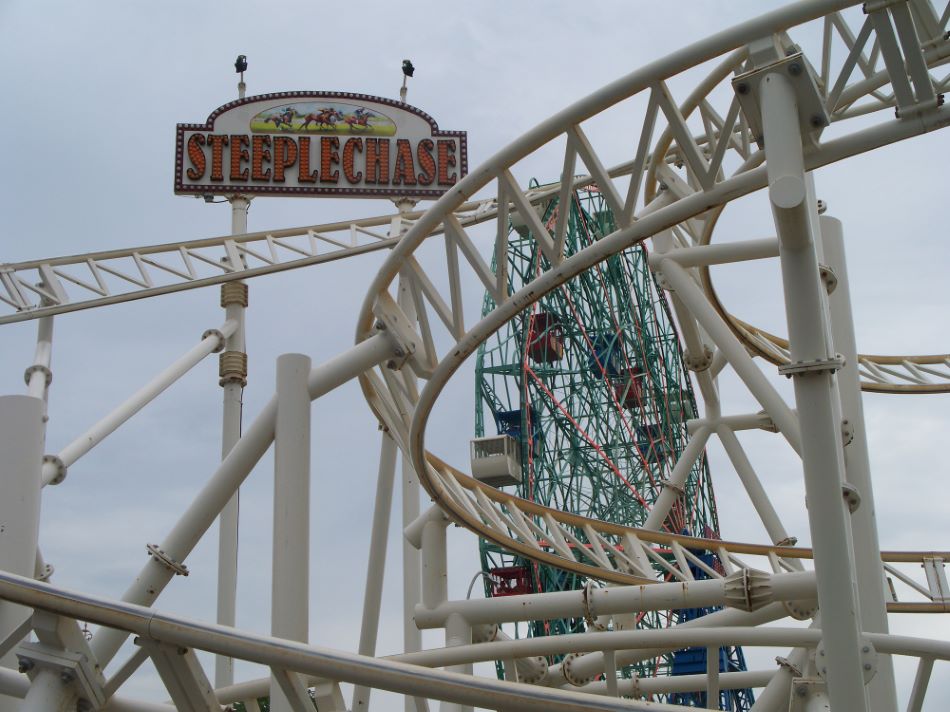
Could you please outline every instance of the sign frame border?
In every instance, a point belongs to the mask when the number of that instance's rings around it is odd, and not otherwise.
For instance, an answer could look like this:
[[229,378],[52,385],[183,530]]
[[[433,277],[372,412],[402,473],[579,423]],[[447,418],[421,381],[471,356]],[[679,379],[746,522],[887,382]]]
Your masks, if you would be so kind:
[[175,195],[244,195],[310,197],[320,197],[324,196],[437,199],[453,188],[455,184],[444,189],[426,189],[375,188],[251,186],[252,190],[220,190],[225,186],[200,186],[184,183],[180,180],[184,169],[185,131],[213,131],[216,119],[225,112],[249,103],[279,99],[332,99],[367,101],[390,106],[412,113],[426,121],[431,127],[433,137],[459,138],[460,154],[456,184],[468,174],[467,131],[441,130],[430,115],[416,107],[400,101],[361,93],[320,91],[290,91],[259,94],[229,102],[213,110],[204,124],[196,123],[177,123],[176,128],[176,147],[174,189]]

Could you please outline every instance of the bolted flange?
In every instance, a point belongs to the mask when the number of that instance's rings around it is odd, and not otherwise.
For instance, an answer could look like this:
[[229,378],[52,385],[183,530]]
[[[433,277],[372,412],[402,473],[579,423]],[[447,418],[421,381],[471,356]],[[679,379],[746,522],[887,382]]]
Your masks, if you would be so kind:
[[[863,680],[865,684],[869,683],[871,679],[875,676],[878,666],[878,656],[876,650],[870,640],[862,635],[860,647],[860,656]],[[815,652],[815,660],[817,671],[822,679],[827,679],[827,673],[828,663],[824,641],[817,645]]]
[[187,566],[182,563],[176,561],[172,558],[155,544],[147,544],[147,550],[149,554],[154,560],[162,565],[176,575],[189,576],[189,571]]
[[561,665],[561,672],[565,679],[572,685],[576,687],[581,687],[587,684],[593,680],[593,676],[589,676],[584,678],[577,677],[572,671],[572,663],[583,656],[578,653],[569,653],[564,658]]
[[223,334],[220,330],[212,328],[205,331],[201,336],[202,341],[214,335],[218,340],[218,344],[212,352],[213,353],[219,353],[224,349],[226,340]]
[[52,371],[47,367],[40,364],[33,364],[25,370],[24,377],[25,382],[28,386],[33,373],[38,372],[43,373],[45,377],[45,383],[48,388],[52,381]]
[[56,485],[64,481],[67,473],[67,467],[61,458],[56,455],[47,454],[43,456],[43,462],[44,466],[48,464],[52,466],[55,470],[55,475],[49,484]]
[[686,351],[684,355],[684,365],[690,370],[696,372],[706,371],[711,366],[713,358],[713,352],[710,347],[704,344],[701,353],[698,354],[692,351]]
[[842,485],[842,494],[850,513],[854,513],[860,506],[862,501],[859,491],[853,486],[847,483]]

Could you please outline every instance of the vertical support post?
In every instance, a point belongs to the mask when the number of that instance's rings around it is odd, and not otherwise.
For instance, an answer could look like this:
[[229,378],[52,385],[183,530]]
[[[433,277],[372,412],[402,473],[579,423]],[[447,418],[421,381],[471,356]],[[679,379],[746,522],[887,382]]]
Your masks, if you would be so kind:
[[49,385],[52,379],[51,367],[53,327],[53,317],[49,316],[38,319],[36,348],[33,364],[26,370],[26,378],[28,395],[46,400]]
[[[414,605],[421,600],[421,576],[420,553],[404,537],[402,543],[403,565],[403,606],[404,648],[405,652],[417,652],[421,650],[421,632],[414,623]],[[401,459],[402,481],[402,528],[404,529],[418,518],[420,511],[421,484],[408,456],[404,453]],[[400,278],[397,301],[399,305],[410,319],[414,322],[416,317],[416,311],[409,283]],[[417,712],[417,704],[412,698],[406,697],[404,702],[405,712]],[[407,372],[403,374],[405,378],[415,378]]]
[[[373,656],[376,650],[385,567],[396,463],[396,443],[387,431],[382,431],[378,477],[367,569],[361,630],[358,652],[362,655]],[[371,689],[365,686],[355,686],[351,708],[353,712],[365,712],[368,708]]]
[[[819,220],[824,258],[837,277],[837,285],[829,298],[832,332],[835,347],[845,360],[845,365],[837,375],[843,417],[849,421],[853,434],[851,442],[844,449],[847,482],[857,489],[861,498],[861,505],[851,516],[858,597],[863,631],[886,634],[888,630],[886,604],[885,579],[882,568],[867,440],[857,359],[857,351],[842,227],[840,220],[822,215]],[[897,708],[897,697],[892,656],[879,654],[877,672],[868,685],[870,705],[874,712],[888,712]]]
[[[0,396],[0,486],[2,493],[0,502],[0,570],[29,577],[34,575],[36,561],[41,498],[41,472],[44,443],[44,429],[45,403],[42,398],[24,395]],[[13,634],[30,615],[30,609],[0,600],[0,642]],[[19,708],[19,700],[0,695],[0,710],[8,712]],[[6,667],[16,667],[15,656],[11,655],[2,661]]]
[[[310,400],[307,384],[311,366],[310,358],[301,354],[285,354],[277,358],[277,405],[275,433],[273,574],[272,583],[272,616],[271,631],[273,636],[307,643],[309,626],[308,608],[309,598],[310,432]],[[280,685],[272,674],[271,685],[271,709],[275,712],[293,712],[294,708],[285,696]]]
[[810,527],[818,585],[818,599],[823,621],[822,634],[828,661],[821,670],[827,677],[832,708],[868,712],[868,701],[862,673],[860,626],[849,515],[842,494],[844,470],[840,403],[838,399],[823,286],[819,273],[817,251],[817,203],[805,177],[796,95],[789,79],[776,71],[764,76],[759,86],[770,200],[780,243],[780,253],[789,335],[791,364],[804,369],[786,372],[793,378],[801,435],[803,467]]
[[[245,314],[248,303],[248,288],[245,282],[226,282],[221,288],[221,306],[226,310],[226,319],[234,320],[237,326],[233,334],[227,338],[224,352],[220,355],[219,382],[223,390],[222,455],[223,460],[241,437],[242,425],[243,390],[247,382],[247,359],[245,349]],[[236,619],[239,518],[239,490],[233,496],[222,511],[219,520],[218,574],[217,592],[217,624],[234,627]],[[232,213],[232,234],[244,234],[247,230],[247,212],[250,201],[241,195],[230,198]],[[217,655],[215,661],[215,686],[221,687],[233,684],[233,658]],[[237,269],[241,265],[231,265]]]
[[[472,644],[472,629],[464,617],[457,613],[452,613],[447,617],[445,632],[446,648],[465,646]],[[440,706],[440,712],[472,712],[474,707],[457,703],[442,702]],[[472,675],[473,667],[471,663],[447,666],[446,671]],[[444,537],[444,526],[442,530]]]

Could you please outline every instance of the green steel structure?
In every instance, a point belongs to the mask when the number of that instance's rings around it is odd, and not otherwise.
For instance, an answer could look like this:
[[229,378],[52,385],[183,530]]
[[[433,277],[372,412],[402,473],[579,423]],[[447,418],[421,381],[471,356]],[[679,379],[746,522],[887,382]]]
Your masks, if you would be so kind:
[[[551,507],[602,520],[636,526],[642,525],[687,440],[685,421],[695,415],[695,401],[668,303],[649,272],[644,245],[632,248],[583,273],[533,305],[481,347],[477,356],[476,436],[507,434],[520,441],[522,480],[515,490],[519,496]],[[588,584],[583,577],[523,560],[482,539],[479,549],[487,596],[576,589]],[[665,522],[667,530],[717,538],[719,529],[709,471],[704,454],[691,469],[685,489]],[[569,207],[566,253],[568,257],[615,229],[613,217],[596,188],[575,192]],[[509,236],[506,266],[513,291],[538,275],[545,259],[527,228],[513,224]],[[586,631],[585,619],[535,621],[516,633],[531,636]],[[662,628],[674,623],[678,613],[649,613],[625,624]],[[639,675],[668,674],[673,668],[673,655],[640,666]],[[555,199],[544,207],[542,221],[551,229],[561,208]],[[492,296],[485,295],[484,314],[493,309]]]

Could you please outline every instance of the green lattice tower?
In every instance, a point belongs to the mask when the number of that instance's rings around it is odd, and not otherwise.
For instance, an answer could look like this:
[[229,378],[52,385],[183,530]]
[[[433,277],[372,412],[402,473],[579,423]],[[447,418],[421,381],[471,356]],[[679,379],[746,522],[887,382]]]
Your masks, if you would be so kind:
[[[695,415],[695,398],[683,361],[678,336],[664,295],[653,282],[643,246],[636,246],[579,275],[520,315],[479,349],[476,368],[476,436],[508,432],[521,442],[523,481],[516,489],[518,496],[558,509],[601,520],[637,526],[642,524],[688,439],[684,422]],[[555,568],[529,563],[482,539],[479,549],[487,596],[505,576],[509,590],[552,591],[581,588],[587,580]],[[684,493],[670,513],[665,529],[717,538],[719,529],[708,467],[704,454],[690,471]],[[565,253],[568,257],[615,229],[613,218],[600,193],[594,189],[575,192],[570,207]],[[532,280],[546,265],[537,243],[524,227],[512,227],[509,234],[507,270],[512,291]],[[587,628],[583,618],[532,622],[516,631],[521,637],[582,631]],[[652,628],[670,626],[670,612],[643,614],[636,624]],[[639,665],[639,675],[667,674],[670,656]],[[556,198],[543,208],[542,221],[551,229],[559,209]],[[495,307],[491,297],[486,295],[483,314]]]

